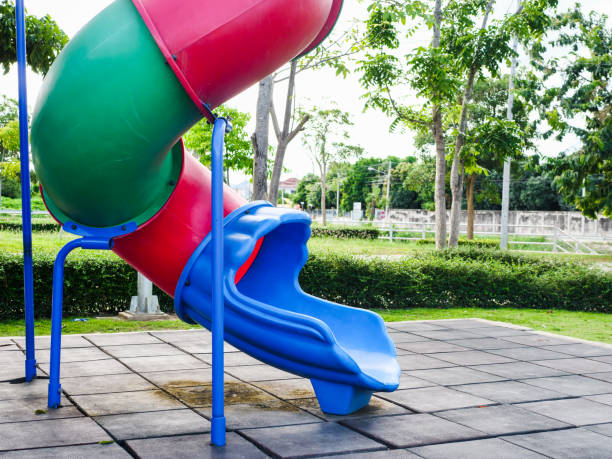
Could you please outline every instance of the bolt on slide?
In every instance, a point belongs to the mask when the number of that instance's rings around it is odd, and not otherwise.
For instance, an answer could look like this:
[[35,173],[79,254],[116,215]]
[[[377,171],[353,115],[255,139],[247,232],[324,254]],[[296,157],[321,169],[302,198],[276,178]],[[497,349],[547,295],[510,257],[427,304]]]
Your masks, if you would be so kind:
[[[213,122],[212,109],[274,71],[288,61],[313,49],[330,33],[340,12],[343,0],[228,0],[221,2],[194,0],[116,0],[85,26],[66,46],[46,76],[33,116],[31,139],[34,162],[47,208],[60,223],[70,222],[95,228],[107,228],[136,223],[136,231],[114,239],[113,251],[174,298],[176,312],[182,320],[211,328],[211,172],[185,151],[180,137],[203,116]],[[297,278],[308,256],[306,244],[310,234],[310,219],[304,212],[277,208],[266,202],[247,203],[227,186],[224,191],[224,297],[226,341],[262,361],[311,380],[323,412],[346,415],[368,404],[373,391],[393,391],[398,387],[400,371],[395,348],[379,315],[319,299],[302,292]]]

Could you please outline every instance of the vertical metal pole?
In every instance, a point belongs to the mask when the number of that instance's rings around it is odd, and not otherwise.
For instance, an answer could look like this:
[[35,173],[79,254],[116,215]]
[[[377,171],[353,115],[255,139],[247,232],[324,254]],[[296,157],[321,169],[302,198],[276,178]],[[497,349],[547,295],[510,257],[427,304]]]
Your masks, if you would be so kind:
[[388,166],[387,180],[386,201],[385,219],[388,224],[389,220],[389,214],[390,202],[389,204],[390,196],[390,192],[391,170],[391,161],[389,161]]
[[217,118],[214,124],[212,139],[211,158],[212,182],[212,245],[213,249],[212,268],[213,275],[212,296],[213,313],[212,318],[212,365],[212,409],[211,432],[211,444],[217,446],[223,446],[226,442],[226,421],[224,415],[224,357],[223,353],[224,331],[223,274],[223,156],[224,136],[227,131],[231,130],[231,126],[225,118]]
[[[510,175],[511,159],[507,158],[504,162],[503,175],[502,198],[501,221],[500,247],[503,251],[508,249],[508,229],[509,207]],[[514,99],[514,78],[516,71],[517,61],[516,56],[513,56],[511,62],[511,74],[509,80],[507,115],[507,120],[513,120],[513,115],[512,111]],[[513,50],[516,54],[518,47],[518,39],[516,34],[513,39]],[[521,0],[517,0],[517,10],[520,10],[521,6]]]
[[24,298],[26,345],[25,376],[26,381],[30,381],[36,377],[35,342],[34,337],[34,313],[33,280],[32,241],[30,176],[29,163],[28,118],[27,105],[26,66],[25,12],[24,0],[17,0],[16,7],[17,50],[18,64],[19,102],[20,146],[22,215],[24,286]]

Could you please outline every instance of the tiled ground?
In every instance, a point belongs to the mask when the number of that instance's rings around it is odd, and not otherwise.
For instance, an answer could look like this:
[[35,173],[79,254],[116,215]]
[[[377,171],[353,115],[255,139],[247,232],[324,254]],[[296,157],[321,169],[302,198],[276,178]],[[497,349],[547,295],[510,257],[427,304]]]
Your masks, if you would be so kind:
[[[388,327],[403,371],[400,387],[396,392],[375,394],[369,406],[347,417],[322,414],[308,380],[262,364],[228,345],[226,349],[226,412],[228,427],[228,445],[222,449],[209,447],[211,380],[211,335],[206,331],[161,332],[64,337],[62,374],[63,408],[46,411],[47,380],[38,379],[28,385],[8,381],[23,376],[23,340],[0,338],[0,457],[19,458],[89,458],[107,457],[180,458],[203,457],[254,458],[262,457],[431,458],[612,458],[612,346],[591,344],[480,320],[450,320],[444,321],[389,323]],[[41,375],[48,371],[48,337],[38,338],[38,360]]]

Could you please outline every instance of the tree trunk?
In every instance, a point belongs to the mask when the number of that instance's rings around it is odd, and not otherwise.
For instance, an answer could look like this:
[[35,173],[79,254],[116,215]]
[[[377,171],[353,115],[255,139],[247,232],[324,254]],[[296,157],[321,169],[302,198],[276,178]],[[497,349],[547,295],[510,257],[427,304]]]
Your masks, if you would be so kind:
[[322,225],[326,225],[326,172],[323,172],[321,178],[321,203],[322,221]]
[[273,170],[270,182],[269,195],[269,199],[272,204],[276,206],[278,199],[278,189],[280,181],[280,176],[282,171],[282,167],[287,147],[287,142],[279,142],[276,152]]
[[[450,179],[452,198],[450,221],[449,243],[449,247],[457,247],[460,227],[460,215],[463,193],[462,175],[463,163],[460,157],[460,153],[465,141],[465,134],[467,126],[467,116],[473,93],[474,80],[479,67],[479,62],[475,58],[469,71],[463,98],[458,132],[455,147],[451,169],[451,175]],[[492,5],[495,0],[489,0],[486,7],[484,16],[480,30],[483,30],[486,26]],[[480,51],[477,48],[476,52]]]
[[[435,220],[436,228],[435,237],[436,249],[442,249],[446,247],[446,208],[445,185],[446,170],[445,147],[445,142],[442,124],[442,118],[440,106],[434,105],[432,111],[432,132],[435,140],[436,152],[435,200]],[[438,48],[440,44],[441,3],[441,0],[436,0],[434,12],[434,27],[432,47]]]
[[466,184],[467,212],[467,240],[473,240],[474,236],[474,190],[476,175],[474,174],[467,175]]
[[252,137],[254,152],[253,185],[253,200],[267,200],[267,177],[268,167],[267,163],[269,142],[268,141],[270,104],[272,99],[272,83],[273,85],[272,75],[259,82],[259,90],[257,103],[256,120],[256,130]]

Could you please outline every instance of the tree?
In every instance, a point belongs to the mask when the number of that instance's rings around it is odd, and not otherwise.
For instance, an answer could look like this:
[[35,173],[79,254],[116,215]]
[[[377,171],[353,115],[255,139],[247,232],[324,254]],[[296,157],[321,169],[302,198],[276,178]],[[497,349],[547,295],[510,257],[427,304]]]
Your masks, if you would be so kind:
[[[376,0],[370,7],[370,16],[368,20],[368,43],[376,53],[370,53],[360,62],[361,80],[366,92],[366,105],[381,110],[393,119],[391,127],[404,126],[423,135],[427,131],[431,131],[436,147],[436,248],[445,247],[445,229],[446,210],[444,193],[445,163],[445,148],[448,143],[453,147],[451,174],[451,186],[453,198],[449,244],[455,246],[458,238],[458,217],[462,199],[463,149],[466,137],[474,82],[477,75],[487,72],[492,75],[498,74],[500,64],[515,53],[509,46],[510,38],[515,34],[523,41],[538,39],[550,23],[546,9],[557,4],[555,0],[526,0],[521,10],[500,20],[489,21],[488,17],[493,5],[493,0],[449,0],[442,10],[441,1],[436,0],[432,11],[428,2],[388,0]],[[400,52],[401,36],[409,38],[422,23],[433,29],[433,38],[429,47],[420,47],[407,55]],[[402,98],[396,94],[398,88],[409,84],[424,102],[411,106],[402,103]]]
[[310,151],[311,157],[318,167],[320,175],[322,224],[326,225],[326,187],[328,168],[332,162],[344,160],[353,157],[359,156],[364,152],[361,147],[345,144],[342,140],[349,140],[349,134],[344,127],[352,125],[348,113],[336,108],[324,109],[315,107],[310,113],[311,122],[309,128],[302,134],[302,140],[305,147]]
[[[270,201],[274,203],[278,194],[278,190],[285,154],[289,144],[304,128],[308,120],[308,114],[299,113],[295,110],[296,104],[295,95],[296,77],[300,72],[326,67],[330,67],[336,70],[336,74],[344,76],[348,75],[348,68],[343,61],[344,58],[358,51],[359,45],[353,41],[357,31],[352,30],[337,34],[335,38],[329,38],[308,54],[297,58],[291,61],[288,67],[260,81],[256,115],[256,131],[253,136],[254,159],[254,194],[267,197],[269,192]],[[269,189],[267,185],[267,172],[262,165],[267,164],[268,146],[268,115],[272,119],[274,130],[277,140],[277,145]],[[273,95],[274,85],[288,79],[288,85],[285,98],[285,107],[281,124],[273,103]],[[285,71],[289,72],[287,77],[281,76]]]
[[[593,12],[585,16],[577,5],[574,9],[557,16],[553,28],[558,34],[547,43],[551,47],[563,50],[562,56],[543,60],[546,47],[533,50],[537,58],[534,64],[540,77],[549,87],[541,86],[541,117],[550,125],[544,137],[555,135],[559,141],[571,133],[576,135],[582,144],[576,152],[564,152],[557,158],[550,161],[549,170],[554,177],[554,182],[566,201],[573,204],[587,217],[596,218],[599,211],[607,216],[612,216],[612,37],[612,29],[607,24],[606,17]],[[555,84],[560,78],[561,84]]]
[[[55,21],[48,15],[37,17],[26,14],[25,20],[27,32],[26,37],[27,63],[36,73],[46,74],[59,53],[68,42],[68,37],[59,27]],[[0,59],[5,75],[9,71],[11,64],[16,62],[17,58],[16,49],[16,19],[14,2],[7,0],[3,0],[0,4]]]
[[434,185],[436,173],[436,165],[435,158],[424,156],[418,162],[412,163],[403,163],[398,166],[399,169],[404,170],[402,187],[417,195],[416,203],[423,209],[428,210],[435,210],[435,187]]
[[[251,144],[248,133],[246,129],[247,125],[250,120],[250,114],[241,112],[236,109],[222,105],[214,111],[221,116],[232,120],[233,130],[225,136],[225,146],[226,152],[224,158],[224,164],[226,167],[226,171],[233,170],[248,173],[252,167]],[[208,167],[210,167],[211,155],[212,133],[212,127],[207,121],[202,120],[191,128],[184,137],[186,147],[196,152],[201,162]]]

